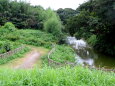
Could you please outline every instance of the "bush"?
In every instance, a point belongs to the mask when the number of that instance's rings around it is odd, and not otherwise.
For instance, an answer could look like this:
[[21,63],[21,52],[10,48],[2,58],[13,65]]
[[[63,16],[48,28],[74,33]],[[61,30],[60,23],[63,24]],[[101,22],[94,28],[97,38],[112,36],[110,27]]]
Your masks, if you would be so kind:
[[16,42],[12,42],[7,40],[5,41],[0,41],[0,54],[5,53],[11,50],[18,48],[20,45],[20,44]]
[[60,37],[61,35],[61,25],[60,21],[57,20],[53,18],[52,18],[48,20],[47,20],[44,25],[44,27],[45,31],[52,34],[57,37]]
[[12,46],[10,42],[2,41],[0,41],[0,54],[5,53],[11,50],[12,48]]
[[16,30],[16,29],[14,25],[12,23],[8,22],[6,23],[5,24],[5,25],[0,28],[0,35],[3,36],[1,35],[6,35],[10,33],[11,32],[17,31]]
[[5,31],[13,32],[17,30],[16,29],[15,25],[10,22],[6,22],[8,23],[4,23],[6,24],[1,28]]
[[62,38],[62,25],[60,20],[56,13],[54,12],[50,9],[48,9],[47,11],[46,9],[47,16],[46,14],[47,17],[45,21],[44,22],[44,30],[47,32],[52,34],[56,37],[60,39]]
[[96,35],[91,35],[91,37],[87,39],[88,43],[93,46],[95,46],[95,45],[97,41]]

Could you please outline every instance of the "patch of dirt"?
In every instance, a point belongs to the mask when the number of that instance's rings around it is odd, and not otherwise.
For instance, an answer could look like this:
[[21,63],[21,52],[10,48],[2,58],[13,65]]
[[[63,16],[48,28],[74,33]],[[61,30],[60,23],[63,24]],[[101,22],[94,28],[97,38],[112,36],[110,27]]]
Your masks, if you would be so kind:
[[31,45],[28,46],[27,44],[27,46],[31,48],[31,51],[25,54],[23,57],[14,59],[5,64],[1,65],[0,64],[0,68],[6,68],[21,69],[30,69],[36,67],[41,68],[42,64],[42,61],[40,57],[48,53],[50,51],[48,49],[41,47],[29,46]]
[[40,60],[40,53],[35,49],[34,49],[26,55],[25,55],[23,59],[22,57],[22,59],[20,63],[21,64],[19,64],[15,66],[14,67],[14,68],[19,69],[24,69],[33,68],[35,63],[39,60]]

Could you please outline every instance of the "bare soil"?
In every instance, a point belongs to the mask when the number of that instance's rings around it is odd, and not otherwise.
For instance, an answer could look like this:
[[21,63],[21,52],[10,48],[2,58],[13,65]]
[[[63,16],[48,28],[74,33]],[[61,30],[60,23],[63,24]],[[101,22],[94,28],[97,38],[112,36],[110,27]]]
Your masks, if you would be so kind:
[[6,68],[21,69],[30,69],[36,67],[40,68],[42,65],[42,61],[40,57],[48,53],[49,51],[50,50],[41,47],[27,46],[31,48],[31,51],[27,53],[22,57],[21,58],[17,58],[5,64],[1,65],[0,64],[0,68]]
[[18,69],[23,68],[24,69],[33,68],[35,63],[39,60],[40,60],[40,53],[35,49],[34,49],[26,55],[25,56],[24,58],[18,66],[17,64],[14,68]]

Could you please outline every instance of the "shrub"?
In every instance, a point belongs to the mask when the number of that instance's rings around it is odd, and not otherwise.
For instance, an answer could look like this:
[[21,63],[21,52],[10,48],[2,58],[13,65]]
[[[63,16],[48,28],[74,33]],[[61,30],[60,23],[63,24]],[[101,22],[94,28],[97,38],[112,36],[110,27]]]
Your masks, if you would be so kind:
[[5,53],[11,50],[18,48],[20,45],[20,44],[16,42],[12,42],[7,40],[5,41],[0,41],[0,54]]
[[97,41],[96,35],[91,35],[91,37],[87,39],[88,43],[93,46],[95,46],[95,45]]
[[47,11],[46,9],[47,16],[46,14],[47,17],[45,21],[44,22],[44,30],[47,32],[52,34],[58,38],[61,38],[62,36],[62,25],[60,20],[56,13],[54,12],[50,9],[48,9]]
[[12,32],[16,31],[16,27],[14,26],[15,25],[10,22],[6,22],[8,23],[4,23],[6,24],[0,28],[0,32],[4,34],[5,33]]
[[0,54],[10,51],[12,48],[12,46],[10,42],[0,41]]
[[61,23],[57,20],[52,18],[50,19],[49,20],[45,22],[44,27],[45,31],[51,33],[55,36],[56,36],[60,37],[61,33]]

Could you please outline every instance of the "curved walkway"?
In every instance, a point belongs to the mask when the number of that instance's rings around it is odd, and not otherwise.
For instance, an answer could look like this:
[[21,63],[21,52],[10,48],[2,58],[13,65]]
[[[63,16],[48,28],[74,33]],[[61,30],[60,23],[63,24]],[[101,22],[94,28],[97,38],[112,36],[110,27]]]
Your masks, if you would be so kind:
[[31,48],[31,51],[27,53],[22,57],[21,58],[17,58],[3,65],[0,65],[0,68],[8,68],[21,69],[30,69],[36,67],[40,68],[42,66],[42,62],[40,57],[47,53],[48,53],[49,50],[48,50],[44,48],[31,46],[27,46]]
[[[23,58],[21,58],[23,59],[20,64],[16,65],[14,68],[18,69],[23,68],[24,69],[33,68],[35,63],[39,60],[40,60],[39,56],[40,58],[40,53],[35,49],[34,49],[29,53]],[[21,59],[20,59],[20,60],[21,60]]]

